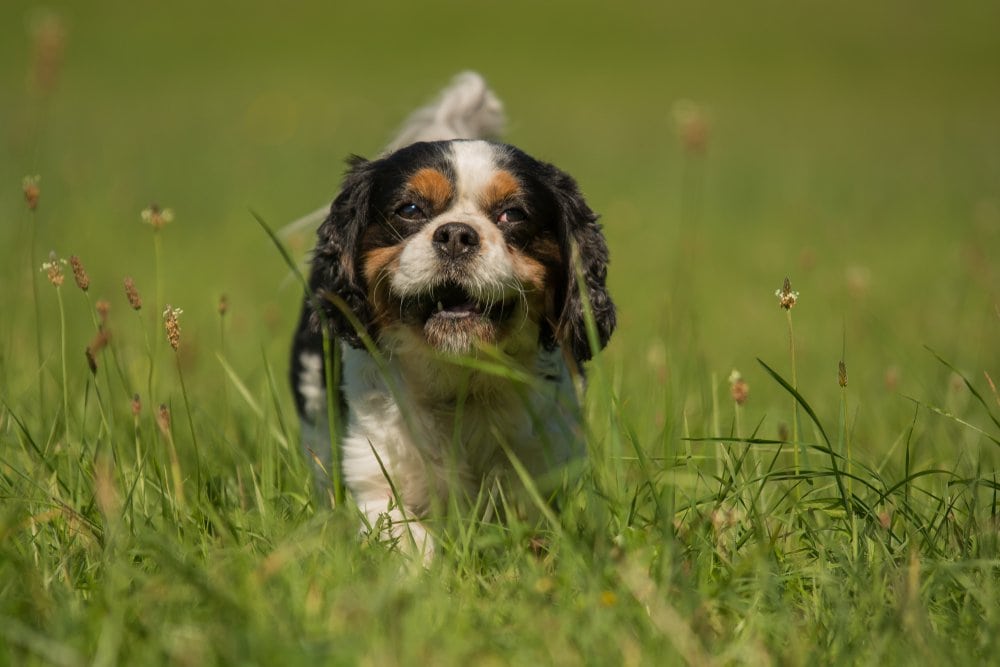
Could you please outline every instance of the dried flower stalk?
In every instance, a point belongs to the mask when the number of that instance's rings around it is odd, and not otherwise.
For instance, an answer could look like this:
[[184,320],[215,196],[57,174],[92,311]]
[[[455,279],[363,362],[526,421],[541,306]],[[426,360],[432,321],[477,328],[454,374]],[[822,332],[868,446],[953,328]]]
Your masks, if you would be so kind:
[[90,280],[88,275],[78,256],[72,255],[69,260],[69,262],[73,272],[75,282],[80,289],[85,292],[89,291]]
[[135,283],[132,277],[125,277],[124,282],[125,292],[129,303],[133,310],[138,311],[142,308],[142,300],[135,285]]
[[184,312],[178,308],[173,308],[168,304],[164,310],[163,315],[167,337],[171,348],[175,351],[179,350],[180,340],[180,330],[178,316]]

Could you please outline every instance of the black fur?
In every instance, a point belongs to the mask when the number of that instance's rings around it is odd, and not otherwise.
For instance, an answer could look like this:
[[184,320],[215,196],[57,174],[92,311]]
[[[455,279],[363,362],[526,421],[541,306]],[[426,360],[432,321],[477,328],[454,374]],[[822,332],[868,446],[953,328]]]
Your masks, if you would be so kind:
[[[549,181],[557,200],[560,212],[558,235],[566,269],[566,293],[559,322],[558,335],[564,345],[568,345],[578,363],[589,360],[593,354],[606,346],[616,325],[616,309],[607,290],[606,281],[609,252],[597,221],[598,217],[587,205],[574,180],[556,168],[550,167],[554,172]],[[596,351],[592,346],[587,333],[585,302],[590,309],[596,334]]]
[[594,352],[588,339],[583,296],[578,280],[578,272],[582,275],[585,298],[590,308],[596,333],[597,352],[605,347],[616,326],[616,309],[606,288],[606,280],[609,252],[596,215],[588,206],[574,179],[553,165],[536,160],[518,149],[508,146],[509,165],[526,183],[529,189],[550,200],[543,215],[548,218],[559,244],[562,274],[556,290],[556,304],[561,304],[561,311],[554,314],[555,331],[543,328],[542,343],[548,347],[558,344],[569,348],[578,364],[592,358]]
[[366,327],[370,318],[365,289],[358,267],[357,250],[360,238],[369,223],[371,195],[376,164],[356,156],[350,159],[351,168],[344,179],[341,190],[331,205],[329,214],[318,230],[318,240],[314,251],[309,282],[312,303],[305,305],[313,311],[309,322],[311,330],[318,332],[324,320],[332,338],[343,339],[355,346],[361,346],[361,337],[337,303],[329,297],[336,296]]

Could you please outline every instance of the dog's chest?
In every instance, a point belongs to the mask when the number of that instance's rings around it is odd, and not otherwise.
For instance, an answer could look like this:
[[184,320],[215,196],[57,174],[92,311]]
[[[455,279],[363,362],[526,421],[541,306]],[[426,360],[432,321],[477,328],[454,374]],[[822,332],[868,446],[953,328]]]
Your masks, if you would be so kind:
[[[408,502],[421,506],[459,484],[466,492],[475,494],[482,483],[497,474],[509,470],[512,456],[521,462],[530,475],[536,478],[582,454],[575,394],[567,376],[546,380],[533,387],[486,381],[486,386],[468,387],[452,396],[429,398],[427,388],[407,384],[390,362],[389,369],[378,369],[368,355],[354,351],[345,354],[344,375],[349,415],[345,440],[345,475],[350,486],[357,488],[377,483],[373,477],[384,477],[383,466]],[[448,378],[427,378],[426,382],[448,382]]]

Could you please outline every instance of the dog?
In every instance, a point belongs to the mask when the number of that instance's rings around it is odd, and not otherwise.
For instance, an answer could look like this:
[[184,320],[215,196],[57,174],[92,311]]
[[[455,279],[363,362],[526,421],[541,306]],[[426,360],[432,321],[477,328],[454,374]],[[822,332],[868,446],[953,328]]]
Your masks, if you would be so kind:
[[[579,405],[582,364],[607,343],[616,325],[616,310],[606,288],[608,249],[596,217],[570,175],[511,146],[494,140],[505,122],[501,103],[477,73],[459,74],[436,102],[415,112],[380,157],[370,160],[352,156],[340,190],[318,232],[305,296],[291,354],[291,376],[306,455],[316,463],[317,476],[328,480],[332,462],[329,414],[335,414],[341,476],[371,529],[428,558],[435,548],[426,519],[456,500],[469,500],[498,479],[513,479],[516,467],[540,484],[586,454]],[[327,399],[327,359],[335,359],[336,395]],[[324,335],[333,354],[324,354]]]

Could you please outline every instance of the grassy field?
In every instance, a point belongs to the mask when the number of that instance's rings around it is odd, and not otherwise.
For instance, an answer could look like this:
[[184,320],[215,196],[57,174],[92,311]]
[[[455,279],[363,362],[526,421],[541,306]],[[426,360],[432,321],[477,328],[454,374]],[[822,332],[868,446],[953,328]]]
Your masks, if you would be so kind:
[[[1000,396],[1000,101],[1000,7],[995,3],[715,3],[709,14],[697,3],[358,3],[349,8],[263,3],[60,2],[45,10],[12,0],[0,12],[0,665],[611,664],[996,664],[1000,659]],[[504,524],[454,517],[434,524],[444,548],[428,570],[411,571],[390,547],[357,536],[357,514],[313,498],[284,374],[301,289],[250,211],[277,228],[332,199],[348,153],[374,155],[407,113],[465,67],[481,70],[507,104],[510,141],[574,174],[606,227],[621,327],[592,368],[587,410],[591,466],[563,492],[561,515]],[[179,348],[170,346],[161,315],[167,303],[181,310]],[[141,217],[153,202],[173,212],[159,231]],[[787,276],[800,298],[785,312],[774,294]],[[90,279],[84,292],[61,259],[78,256]],[[41,268],[52,250],[65,280],[56,288]],[[307,256],[311,235],[283,237],[295,258]],[[143,307],[132,309],[122,282],[133,277]],[[736,368],[749,388],[745,398],[729,382]],[[23,196],[37,186],[37,209]]]

